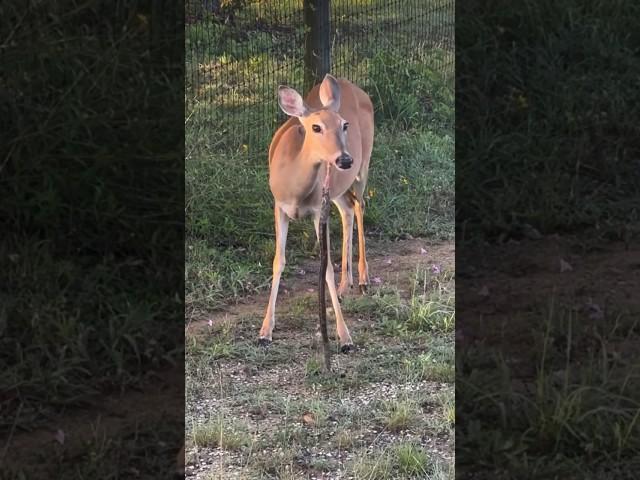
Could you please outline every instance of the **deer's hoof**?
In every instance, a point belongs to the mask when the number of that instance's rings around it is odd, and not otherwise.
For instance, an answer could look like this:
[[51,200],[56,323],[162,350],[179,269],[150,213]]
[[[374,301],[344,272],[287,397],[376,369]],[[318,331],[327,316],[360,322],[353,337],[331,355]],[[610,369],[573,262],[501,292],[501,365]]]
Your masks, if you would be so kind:
[[359,286],[361,294],[364,295],[366,295],[368,291],[368,285],[366,284],[360,284]]
[[340,350],[342,354],[347,354],[355,351],[355,346],[352,344],[346,344],[342,346],[341,346]]
[[345,286],[339,286],[339,288],[337,290],[338,297],[341,301],[346,294],[348,294],[350,288],[348,286],[344,285]]
[[264,337],[260,337],[258,341],[258,346],[265,348],[267,348],[271,345],[272,341],[272,340],[269,339]]

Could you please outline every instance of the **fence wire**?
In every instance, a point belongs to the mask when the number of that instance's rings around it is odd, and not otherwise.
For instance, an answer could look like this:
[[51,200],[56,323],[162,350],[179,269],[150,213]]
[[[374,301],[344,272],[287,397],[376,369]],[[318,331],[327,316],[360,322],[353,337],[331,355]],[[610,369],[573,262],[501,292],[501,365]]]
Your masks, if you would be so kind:
[[[270,135],[285,118],[277,107],[276,88],[282,83],[304,92],[304,41],[303,0],[188,0],[185,9],[186,115],[195,128],[208,128],[218,148],[234,150],[265,149]],[[369,91],[377,89],[376,81],[392,82],[394,88],[402,89],[412,61],[421,64],[450,77],[454,67],[454,0],[331,0],[330,5],[330,72],[335,76],[347,78]]]

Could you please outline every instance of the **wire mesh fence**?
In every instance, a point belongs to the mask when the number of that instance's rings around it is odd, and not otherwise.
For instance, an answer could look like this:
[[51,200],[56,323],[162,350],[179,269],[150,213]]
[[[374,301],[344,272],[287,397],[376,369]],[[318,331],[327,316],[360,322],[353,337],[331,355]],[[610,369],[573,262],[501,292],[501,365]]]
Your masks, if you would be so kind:
[[[209,129],[218,149],[266,151],[269,136],[285,118],[276,105],[277,85],[286,84],[305,94],[309,87],[305,82],[305,21],[303,0],[188,0],[185,13],[186,71],[186,115],[188,120],[199,127]],[[411,76],[410,70],[417,64],[451,78],[454,66],[454,0],[332,0],[329,4],[329,16],[320,26],[329,30],[328,44],[322,54],[328,55],[329,72],[357,83],[373,96],[378,109],[382,108],[386,95],[391,95],[394,89],[410,88],[405,80]],[[383,83],[387,87],[383,92],[378,86]]]

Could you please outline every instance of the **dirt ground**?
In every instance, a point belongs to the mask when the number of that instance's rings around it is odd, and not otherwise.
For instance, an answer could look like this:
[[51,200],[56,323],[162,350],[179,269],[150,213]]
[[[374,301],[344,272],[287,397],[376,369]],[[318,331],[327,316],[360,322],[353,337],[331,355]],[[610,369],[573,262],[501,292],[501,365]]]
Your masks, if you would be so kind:
[[[636,470],[639,442],[631,441],[634,435],[630,433],[625,444],[615,443],[616,425],[623,425],[632,432],[638,396],[637,384],[629,380],[638,376],[640,341],[638,322],[640,315],[640,244],[604,241],[595,234],[579,236],[553,236],[476,249],[471,257],[464,256],[468,249],[459,249],[457,260],[458,285],[456,331],[458,432],[457,441],[462,453],[457,471],[459,478],[488,479],[519,478],[629,478],[625,472]],[[507,437],[513,448],[500,450]],[[494,407],[498,402],[502,409],[498,414]],[[629,404],[628,411],[618,405]],[[482,399],[500,399],[493,403]]]
[[[590,238],[563,236],[551,236],[535,241],[514,242],[477,251],[474,260],[467,263],[463,257],[457,260],[457,275],[464,284],[465,294],[457,297],[457,308],[462,316],[458,318],[458,338],[468,342],[481,340],[491,343],[501,342],[500,334],[521,332],[526,334],[529,329],[520,327],[519,322],[528,322],[528,316],[538,315],[545,306],[552,308],[552,300],[557,307],[568,308],[591,319],[597,320],[619,311],[629,314],[640,313],[640,244],[628,245],[622,242],[604,243]],[[519,347],[515,338],[511,338],[509,343],[515,348]],[[480,268],[465,266],[480,264]]]
[[[289,275],[281,284],[277,305],[273,343],[266,352],[255,346],[269,292],[243,299],[240,303],[191,321],[186,327],[187,345],[192,344],[192,356],[187,347],[187,438],[193,439],[195,431],[214,418],[223,419],[218,429],[237,439],[240,431],[248,440],[241,448],[220,448],[219,442],[208,445],[188,440],[186,476],[195,479],[246,479],[261,478],[314,479],[377,478],[424,478],[425,472],[399,474],[384,465],[376,466],[376,458],[383,457],[394,445],[413,444],[427,452],[430,465],[449,466],[449,472],[431,478],[452,478],[453,444],[452,425],[443,425],[441,400],[444,395],[453,404],[453,382],[406,373],[416,358],[427,353],[433,339],[392,337],[380,334],[378,313],[374,311],[362,313],[349,307],[363,300],[356,287],[343,301],[343,312],[358,351],[349,355],[333,354],[333,374],[316,373],[318,349],[315,339],[317,303],[318,260],[309,259],[298,265],[288,265]],[[371,284],[369,296],[382,289],[393,289],[405,300],[412,298],[412,276],[420,269],[436,268],[454,275],[454,243],[430,244],[421,238],[392,242],[368,241],[368,260]],[[407,408],[407,425],[395,429],[384,425],[390,408]],[[329,308],[328,322],[331,338],[334,330],[333,316]],[[222,351],[216,360],[202,352]],[[334,267],[338,278],[339,267],[334,258]],[[453,353],[452,334],[449,349]],[[449,367],[453,373],[453,358]]]
[[[267,299],[266,292],[244,300],[240,303],[188,323],[187,339],[209,341],[215,329],[234,324],[233,344],[245,349],[247,356],[232,355],[195,367],[194,382],[203,382],[199,387],[188,386],[187,429],[218,412],[240,420],[255,445],[263,449],[248,455],[244,451],[190,445],[187,450],[187,477],[199,479],[228,478],[254,478],[250,466],[259,463],[263,472],[274,472],[282,478],[349,478],[344,467],[365,451],[375,454],[396,443],[410,441],[419,444],[437,460],[453,462],[453,437],[433,427],[438,420],[437,395],[453,388],[452,384],[398,374],[395,379],[381,364],[396,370],[408,358],[426,351],[425,344],[391,338],[378,339],[374,316],[345,315],[359,351],[350,356],[334,355],[333,362],[343,384],[325,378],[313,379],[308,370],[316,353],[314,316],[318,261],[311,259],[302,264],[289,266],[290,275],[283,281],[278,302],[273,347],[265,353],[248,346],[255,341]],[[597,322],[618,312],[637,316],[640,312],[640,244],[606,243],[568,237],[548,237],[538,240],[489,247],[479,252],[480,269],[466,266],[479,264],[478,259],[458,258],[456,276],[465,282],[465,294],[456,298],[459,312],[457,339],[464,344],[482,342],[499,346],[517,357],[518,351],[531,345],[531,329],[518,328],[539,317],[541,310],[555,302]],[[5,457],[6,465],[39,462],[45,457],[56,463],[61,454],[68,460],[82,454],[85,444],[96,437],[96,427],[107,436],[139,425],[173,417],[183,409],[176,388],[182,389],[182,368],[166,373],[162,386],[140,385],[140,391],[98,399],[81,410],[71,410],[46,428],[30,432],[17,431],[3,444],[12,455]],[[429,244],[421,238],[387,243],[369,242],[369,263],[373,289],[392,286],[406,299],[411,295],[411,276],[417,267],[435,265],[454,272],[454,243]],[[392,433],[370,419],[380,413],[372,405],[395,399],[418,405],[414,427]],[[611,346],[621,358],[637,358],[637,338],[632,336]],[[533,365],[520,364],[516,376],[531,378]],[[285,430],[289,436],[269,446],[275,432]],[[180,446],[165,446],[170,462]],[[277,466],[290,466],[290,477],[285,477]],[[284,447],[287,443],[297,447],[293,450]]]
[[[429,244],[425,239],[410,239],[395,241],[367,241],[367,258],[371,283],[370,288],[374,289],[381,285],[396,285],[402,297],[408,297],[411,293],[411,275],[419,265],[435,264],[453,269],[455,265],[455,247],[453,242],[438,244]],[[319,264],[319,259],[308,259],[301,265],[287,265],[286,269],[291,273],[288,277],[282,276],[277,302],[277,313],[288,311],[292,303],[302,295],[313,293],[317,295]],[[269,289],[259,294],[242,299],[238,303],[193,319],[187,323],[186,335],[194,335],[208,331],[209,321],[215,324],[249,315],[263,315],[269,296]],[[354,254],[354,286],[351,295],[357,295],[358,288],[357,263],[357,250]],[[340,264],[334,255],[332,259],[336,276],[336,283],[339,283]],[[330,309],[330,297],[326,291],[327,304]],[[274,336],[279,328],[276,323]]]
[[[132,475],[138,478],[173,478],[176,472],[176,458],[183,439],[175,436],[176,426],[182,424],[184,378],[182,365],[171,370],[153,373],[134,390],[86,399],[81,407],[69,408],[53,418],[44,426],[31,431],[13,431],[8,438],[2,439],[2,471],[24,471],[29,479],[50,478],[82,478],[81,471],[93,471],[103,475]],[[135,466],[140,462],[135,457],[141,453],[156,457],[152,463]],[[117,452],[121,447],[121,440],[127,443],[131,457]]]

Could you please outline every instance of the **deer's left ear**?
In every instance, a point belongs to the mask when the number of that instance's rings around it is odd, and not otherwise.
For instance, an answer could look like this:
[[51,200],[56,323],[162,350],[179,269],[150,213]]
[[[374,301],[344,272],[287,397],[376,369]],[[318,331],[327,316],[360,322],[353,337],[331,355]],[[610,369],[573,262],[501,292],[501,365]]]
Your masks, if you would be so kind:
[[308,109],[300,94],[294,89],[281,85],[278,89],[278,102],[280,107],[287,115],[297,117],[303,117],[308,113]]
[[336,78],[329,74],[326,74],[319,88],[319,97],[321,102],[324,107],[336,112],[340,109],[340,87]]

